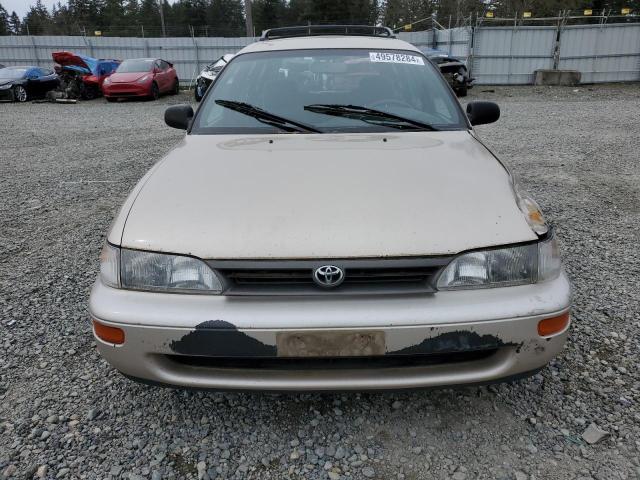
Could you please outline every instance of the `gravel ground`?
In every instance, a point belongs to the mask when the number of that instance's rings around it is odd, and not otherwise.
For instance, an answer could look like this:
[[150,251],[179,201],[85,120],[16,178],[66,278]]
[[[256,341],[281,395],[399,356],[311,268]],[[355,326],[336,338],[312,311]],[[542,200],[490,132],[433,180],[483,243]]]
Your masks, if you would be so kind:
[[[0,478],[201,478],[323,478],[584,479],[640,479],[639,271],[640,177],[640,89],[637,84],[583,88],[475,88],[469,97],[497,100],[504,113],[499,123],[478,128],[481,135],[539,201],[549,218],[556,225],[568,271],[575,287],[574,325],[565,351],[551,365],[533,378],[499,386],[377,394],[295,394],[283,395],[189,392],[149,387],[130,382],[110,368],[96,353],[87,316],[87,297],[97,272],[97,258],[110,222],[129,190],[151,165],[179,139],[182,133],[163,126],[162,113],[167,104],[189,99],[170,97],[158,101],[107,104],[103,99],[74,105],[0,103]],[[604,438],[592,445],[584,439],[586,430]]]

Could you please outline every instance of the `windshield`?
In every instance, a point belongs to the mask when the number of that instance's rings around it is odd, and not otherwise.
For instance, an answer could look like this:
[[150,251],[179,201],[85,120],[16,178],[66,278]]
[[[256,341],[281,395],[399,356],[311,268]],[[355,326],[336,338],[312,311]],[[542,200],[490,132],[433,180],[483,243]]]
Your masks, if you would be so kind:
[[243,54],[236,57],[224,68],[198,111],[191,133],[199,134],[246,133],[272,133],[278,129],[240,111],[223,106],[224,101],[241,102],[264,111],[313,128],[321,132],[368,132],[393,130],[390,126],[377,124],[327,109],[305,107],[321,105],[366,107],[445,130],[464,129],[466,125],[460,109],[437,69],[418,52],[348,49],[278,51]]
[[121,73],[149,72],[151,70],[154,60],[152,59],[138,59],[134,60],[126,60],[121,63],[117,68],[116,72]]
[[20,68],[4,68],[0,70],[0,79],[19,79],[23,77],[28,69]]

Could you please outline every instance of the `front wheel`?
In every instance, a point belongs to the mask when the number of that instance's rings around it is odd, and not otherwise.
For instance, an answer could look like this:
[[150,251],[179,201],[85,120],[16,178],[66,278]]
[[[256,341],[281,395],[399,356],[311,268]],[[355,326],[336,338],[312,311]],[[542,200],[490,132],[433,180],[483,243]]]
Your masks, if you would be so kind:
[[155,82],[151,84],[150,97],[152,100],[156,100],[158,99],[160,94],[158,85]]
[[172,89],[170,92],[171,95],[177,95],[179,92],[179,81],[180,80],[176,79]]
[[99,96],[99,92],[97,87],[93,85],[88,85],[84,84],[83,87],[84,87],[81,91],[81,98],[85,100],[92,100],[98,97]]
[[195,99],[198,103],[199,102],[201,101],[205,93],[206,93],[207,87],[204,81],[202,80],[198,80],[195,87],[194,92]]
[[468,92],[468,88],[465,84],[465,86],[459,87],[455,89],[455,92],[458,97],[466,97]]
[[196,102],[200,102],[202,98],[202,96],[198,94],[198,89],[196,86],[196,89],[194,91],[194,97]]
[[26,90],[23,86],[19,85],[14,88],[14,99],[18,102],[23,103],[27,101],[28,99],[28,95]]

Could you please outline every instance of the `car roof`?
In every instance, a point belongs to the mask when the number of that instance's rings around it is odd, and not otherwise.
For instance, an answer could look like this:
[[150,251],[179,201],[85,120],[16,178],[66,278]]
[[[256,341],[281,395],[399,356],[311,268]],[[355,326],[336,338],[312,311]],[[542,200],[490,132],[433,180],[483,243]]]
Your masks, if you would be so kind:
[[395,38],[391,38],[357,35],[312,35],[314,36],[283,38],[256,42],[249,45],[239,51],[237,55],[257,52],[312,49],[373,49],[408,50],[420,53],[419,49],[407,42]]

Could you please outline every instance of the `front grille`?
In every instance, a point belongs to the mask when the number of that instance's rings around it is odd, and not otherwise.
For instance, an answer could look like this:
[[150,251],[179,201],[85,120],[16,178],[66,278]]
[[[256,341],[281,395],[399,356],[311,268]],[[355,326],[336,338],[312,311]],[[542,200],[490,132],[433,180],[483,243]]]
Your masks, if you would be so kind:
[[323,370],[346,369],[351,370],[366,369],[420,367],[451,364],[484,360],[495,354],[499,349],[487,349],[487,350],[415,355],[389,355],[358,357],[291,358],[279,357],[267,358],[213,357],[182,355],[166,355],[170,360],[183,365],[198,367],[221,369],[284,370]]
[[[450,261],[448,257],[429,257],[423,258],[346,260],[306,261],[212,261],[208,263],[224,278],[227,295],[328,295],[351,294],[378,294],[427,293],[435,291],[433,281],[438,271]],[[313,274],[315,269],[324,265],[333,265],[341,268],[344,273],[344,279],[341,284],[335,287],[322,287],[315,282]]]

